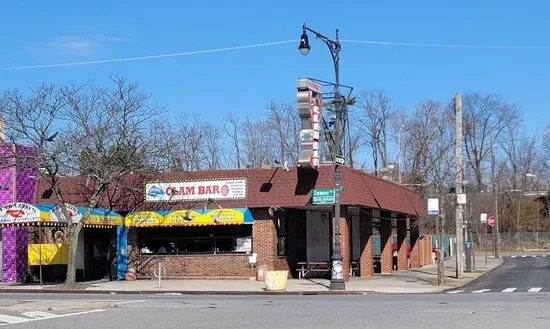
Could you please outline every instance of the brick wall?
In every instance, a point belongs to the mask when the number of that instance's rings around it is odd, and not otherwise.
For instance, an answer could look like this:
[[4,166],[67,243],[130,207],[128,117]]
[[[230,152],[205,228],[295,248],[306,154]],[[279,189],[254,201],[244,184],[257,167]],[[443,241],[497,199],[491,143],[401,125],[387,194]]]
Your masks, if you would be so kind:
[[205,279],[230,279],[255,277],[256,273],[256,269],[248,267],[248,255],[244,254],[240,255],[204,255],[182,256],[140,256],[137,268],[137,278],[154,278],[154,271],[157,267],[160,260],[162,264],[166,269],[166,279],[173,279],[198,278]]
[[360,246],[361,251],[360,262],[360,277],[370,278],[374,275],[373,256],[373,248],[372,233],[373,229],[372,224],[372,214],[370,209],[366,210],[362,210],[360,213],[359,225],[360,227]]

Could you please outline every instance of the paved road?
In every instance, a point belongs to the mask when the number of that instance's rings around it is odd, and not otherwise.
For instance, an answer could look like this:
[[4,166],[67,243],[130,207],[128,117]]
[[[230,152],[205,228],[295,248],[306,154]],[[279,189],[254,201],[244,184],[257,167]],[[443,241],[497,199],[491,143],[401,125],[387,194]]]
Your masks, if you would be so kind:
[[[70,314],[66,317],[36,318],[31,321],[9,324],[6,328],[43,328],[72,329],[103,328],[133,328],[137,329],[166,328],[297,328],[436,328],[550,328],[550,295],[545,293],[532,294],[442,294],[375,296],[135,296],[127,297],[126,303],[97,310],[93,313]],[[51,305],[68,301],[76,296],[45,296],[61,299],[49,301]],[[22,313],[13,317],[26,318]],[[15,300],[3,300],[0,295],[0,301],[14,302]],[[97,297],[87,296],[90,302]],[[104,302],[106,296],[98,297]],[[21,296],[20,301],[27,297]]]
[[451,291],[450,293],[488,293],[492,292],[511,293],[531,293],[550,292],[550,255],[546,254],[539,254],[528,253],[524,254],[517,254],[505,256],[503,264],[498,268],[492,271],[487,275],[460,290]]

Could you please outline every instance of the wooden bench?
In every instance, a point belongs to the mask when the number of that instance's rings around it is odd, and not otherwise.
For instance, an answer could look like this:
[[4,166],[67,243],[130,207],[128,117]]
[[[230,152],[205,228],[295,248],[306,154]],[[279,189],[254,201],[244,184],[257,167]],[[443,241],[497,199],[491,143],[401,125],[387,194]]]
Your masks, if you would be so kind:
[[330,262],[297,262],[298,268],[296,269],[298,273],[299,279],[305,278],[308,273],[313,272],[330,272],[331,270],[330,266]]

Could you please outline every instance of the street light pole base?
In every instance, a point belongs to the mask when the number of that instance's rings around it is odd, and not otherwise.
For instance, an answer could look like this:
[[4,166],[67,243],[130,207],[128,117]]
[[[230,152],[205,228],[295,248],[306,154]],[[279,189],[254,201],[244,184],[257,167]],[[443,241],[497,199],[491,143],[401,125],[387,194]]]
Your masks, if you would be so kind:
[[342,279],[331,279],[330,286],[329,290],[344,290],[346,289],[345,285],[345,281]]

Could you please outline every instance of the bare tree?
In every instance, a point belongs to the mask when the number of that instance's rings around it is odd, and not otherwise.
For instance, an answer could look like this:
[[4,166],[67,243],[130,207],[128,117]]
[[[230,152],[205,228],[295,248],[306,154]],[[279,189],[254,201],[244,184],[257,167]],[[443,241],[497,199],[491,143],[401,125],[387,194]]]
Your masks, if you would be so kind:
[[464,139],[467,159],[469,164],[474,171],[476,186],[478,191],[483,190],[484,185],[483,176],[483,163],[486,160],[493,143],[501,137],[502,132],[514,123],[517,123],[519,117],[517,107],[507,103],[498,95],[475,93],[466,93],[463,98],[463,111],[464,115],[463,122]]
[[258,167],[265,163],[271,165],[274,158],[274,146],[270,135],[265,131],[269,131],[268,124],[263,120],[251,120],[248,116],[243,127],[243,142],[245,157],[247,164],[253,167]]
[[[9,91],[4,93],[0,104],[0,113],[5,119],[7,135],[11,141],[32,145],[36,151],[36,161],[29,165],[38,166],[40,175],[49,182],[58,202],[61,213],[67,222],[67,239],[69,252],[66,284],[75,283],[76,265],[76,252],[79,234],[85,222],[90,218],[93,209],[99,205],[102,197],[109,186],[120,183],[126,174],[151,170],[148,159],[161,156],[160,152],[156,152],[156,138],[151,133],[151,122],[161,113],[161,107],[149,104],[149,94],[142,92],[137,85],[118,78],[113,80],[114,88],[102,88],[91,85],[63,87],[42,85],[30,91],[28,96],[18,91]],[[74,223],[66,208],[66,191],[60,187],[60,175],[72,175],[78,173],[84,174],[89,177],[84,185],[86,210],[81,219]]]
[[241,168],[241,162],[242,158],[241,151],[241,137],[239,133],[241,127],[241,123],[238,117],[230,113],[225,117],[224,129],[226,133],[230,140],[230,144],[234,151],[234,156],[236,163],[237,170]]
[[406,179],[409,184],[419,184],[431,187],[431,194],[439,194],[447,189],[453,178],[453,160],[454,162],[452,127],[453,119],[446,109],[440,102],[428,100],[417,105],[415,112],[411,114],[410,118],[405,119],[403,126],[402,149],[404,166],[403,171],[408,173]]
[[176,151],[179,155],[179,161],[181,165],[181,169],[188,171],[199,171],[203,166],[204,160],[203,145],[204,147],[205,132],[202,128],[203,124],[202,120],[199,114],[195,113],[191,115],[185,114],[178,119],[175,127],[176,133],[179,137],[179,142],[177,145]]
[[203,145],[201,150],[203,158],[206,164],[207,169],[215,170],[220,169],[221,165],[221,132],[219,128],[214,126],[209,123],[204,123],[201,128],[203,132]]
[[271,101],[267,107],[268,112],[266,122],[269,132],[274,135],[274,140],[278,145],[278,150],[275,154],[276,158],[281,161],[290,160],[294,162],[298,161],[300,142],[300,124],[296,108],[292,104],[288,103]]
[[364,143],[370,148],[375,171],[379,168],[388,166],[388,129],[390,124],[390,120],[395,111],[392,107],[390,98],[384,90],[362,91],[357,98],[357,103],[362,110],[359,116],[358,121],[364,139]]

